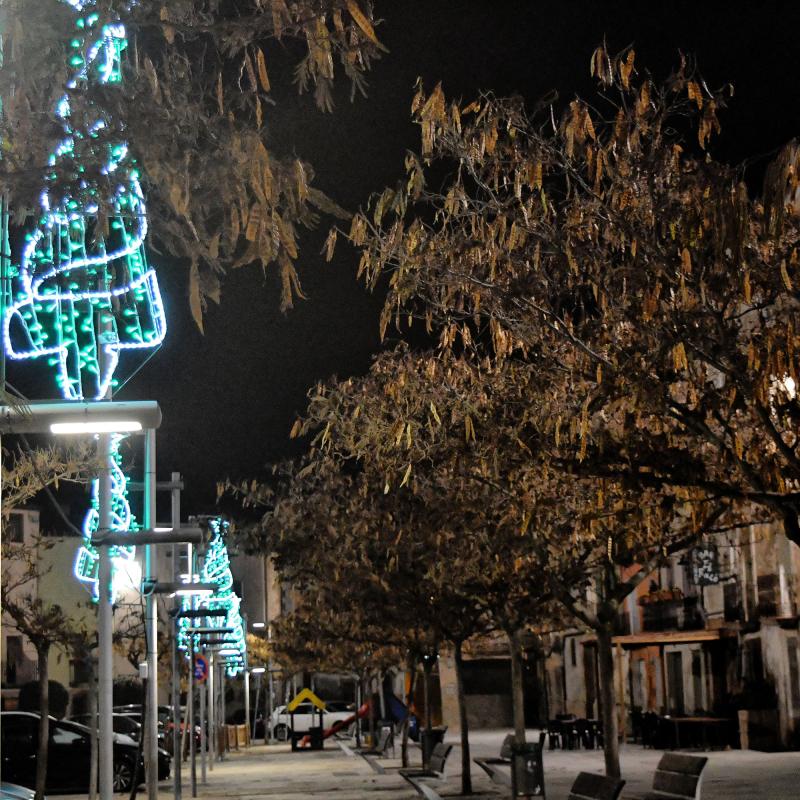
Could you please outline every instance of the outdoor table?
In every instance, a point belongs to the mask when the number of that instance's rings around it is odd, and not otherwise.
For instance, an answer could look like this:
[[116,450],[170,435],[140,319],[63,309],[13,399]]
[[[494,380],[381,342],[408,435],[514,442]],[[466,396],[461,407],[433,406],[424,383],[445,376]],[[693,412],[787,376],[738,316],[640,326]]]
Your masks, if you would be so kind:
[[675,749],[680,749],[680,726],[701,726],[702,741],[704,750],[708,750],[708,732],[710,727],[720,727],[730,725],[730,720],[726,718],[706,716],[662,716],[661,719],[672,724],[674,729],[674,735]]

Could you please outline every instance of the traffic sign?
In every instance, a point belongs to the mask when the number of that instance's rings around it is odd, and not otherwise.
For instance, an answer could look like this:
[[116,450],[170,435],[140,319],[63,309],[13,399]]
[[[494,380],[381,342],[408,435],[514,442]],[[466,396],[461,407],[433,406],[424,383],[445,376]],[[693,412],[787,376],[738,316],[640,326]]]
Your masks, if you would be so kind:
[[209,669],[208,661],[206,657],[202,655],[195,655],[194,672],[194,677],[197,682],[202,683],[207,680]]

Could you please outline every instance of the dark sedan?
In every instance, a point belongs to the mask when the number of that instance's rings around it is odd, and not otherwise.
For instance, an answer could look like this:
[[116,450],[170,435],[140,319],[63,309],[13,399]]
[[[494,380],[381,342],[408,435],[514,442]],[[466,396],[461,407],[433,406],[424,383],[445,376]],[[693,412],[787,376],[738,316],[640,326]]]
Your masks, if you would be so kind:
[[[49,723],[48,769],[46,791],[74,793],[88,791],[89,783],[91,732],[88,727],[74,722],[54,720],[51,716]],[[1,712],[0,727],[3,780],[33,788],[35,783],[38,737],[39,715],[31,712]],[[127,793],[132,788],[135,776],[141,782],[144,772],[142,759],[136,769],[138,746],[130,737],[115,733],[113,744],[114,767],[113,771],[114,791]],[[167,779],[170,772],[170,755],[159,749],[159,780]]]

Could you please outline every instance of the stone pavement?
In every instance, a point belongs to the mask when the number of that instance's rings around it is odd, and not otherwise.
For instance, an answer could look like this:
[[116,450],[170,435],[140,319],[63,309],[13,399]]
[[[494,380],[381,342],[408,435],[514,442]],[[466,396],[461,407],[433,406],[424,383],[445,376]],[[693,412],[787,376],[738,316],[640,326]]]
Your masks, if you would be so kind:
[[[384,759],[379,762],[386,774],[377,774],[361,756],[349,757],[329,740],[324,751],[292,753],[288,745],[256,746],[232,754],[208,772],[206,785],[198,786],[198,796],[204,800],[258,800],[262,798],[294,800],[329,797],[335,800],[409,800],[418,796],[397,774],[399,759]],[[798,800],[800,796],[800,753],[765,753],[738,750],[706,753],[709,758],[702,785],[702,800]],[[549,800],[566,800],[570,785],[579,771],[603,772],[602,751],[545,751],[545,783]],[[662,753],[629,744],[622,747],[623,774],[627,781],[622,798],[638,798],[650,788],[653,772]],[[506,731],[478,731],[470,736],[473,757],[496,755]],[[460,753],[456,739],[446,741],[455,745],[448,761],[448,780],[439,790],[443,796],[455,796],[460,790]],[[509,796],[492,784],[480,769],[473,765],[474,798],[499,798]],[[188,769],[183,765],[183,798],[190,800]],[[171,783],[161,783],[159,800],[172,798]],[[420,750],[411,747],[412,764],[419,764]]]

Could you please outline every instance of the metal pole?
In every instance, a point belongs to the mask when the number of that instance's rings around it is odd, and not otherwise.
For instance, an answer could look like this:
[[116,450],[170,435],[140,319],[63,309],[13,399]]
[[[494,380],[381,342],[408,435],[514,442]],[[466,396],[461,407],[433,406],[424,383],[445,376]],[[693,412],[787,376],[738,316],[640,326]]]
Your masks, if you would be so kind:
[[[268,673],[268,715],[266,723],[266,727],[269,731],[268,736],[268,742],[272,744],[274,732],[272,726],[272,722],[274,695],[274,685],[272,667],[271,649],[272,627],[271,623],[267,621],[268,626],[267,630],[268,642],[268,661],[267,665]],[[265,732],[265,743],[267,740],[267,735]]]
[[251,729],[253,737],[255,737],[256,725],[261,693],[262,678],[259,672],[256,681],[256,695],[251,722]]
[[[146,626],[148,677],[146,718],[145,755],[146,779],[148,800],[158,800],[158,635],[157,596],[151,593],[146,598]],[[151,531],[156,525],[156,433],[154,429],[147,429],[145,436],[145,461],[144,526]],[[148,579],[157,580],[156,545],[145,545],[145,573]]]
[[245,718],[247,743],[249,744],[251,735],[250,710],[250,679],[249,668],[247,663],[247,659],[245,659],[244,678],[244,686]]
[[[194,674],[195,660],[194,635],[190,634],[190,659],[187,700],[188,720],[188,729],[190,756],[190,773],[191,797],[197,797],[196,751],[194,731],[195,727],[194,716]],[[194,596],[192,599],[192,608],[194,608]],[[192,627],[194,627],[194,620],[192,620]]]
[[200,739],[201,761],[201,783],[206,784],[206,694],[205,687],[202,683],[199,687],[200,703]]
[[225,696],[226,686],[226,666],[224,662],[220,666],[220,699],[221,709],[220,720],[225,732],[225,750],[227,750],[228,745],[226,721],[226,700]]
[[215,671],[216,667],[213,649],[209,656],[208,700],[209,716],[209,727],[211,742],[211,755],[209,765],[212,771],[217,753],[218,745],[217,743],[218,739],[216,727],[215,684]]
[[[113,659],[112,640],[113,634],[112,613],[113,603],[112,570],[109,547],[99,547],[98,599],[98,664],[99,724],[99,790],[100,800],[113,800]],[[109,531],[111,524],[111,473],[112,469],[111,434],[99,434],[98,439],[98,454],[102,462],[99,478],[98,495],[98,529],[102,532]]]
[[[173,717],[173,788],[174,800],[181,800],[182,794],[181,768],[182,764],[181,739],[180,681],[180,658],[177,641],[179,622],[176,616],[173,629],[172,660],[172,695]],[[178,530],[180,526],[180,488],[176,487],[171,490],[171,522],[173,530]],[[180,574],[180,568],[178,555],[180,544],[172,544],[173,580],[178,581]],[[172,484],[177,484],[180,480],[180,473],[171,473]],[[176,610],[180,608],[180,604],[176,597],[175,606]]]
[[268,731],[268,743],[272,745],[274,732],[272,725],[273,705],[274,681],[272,671],[272,663],[270,658],[268,661],[268,714],[266,724]]

